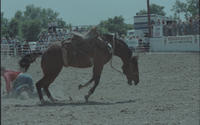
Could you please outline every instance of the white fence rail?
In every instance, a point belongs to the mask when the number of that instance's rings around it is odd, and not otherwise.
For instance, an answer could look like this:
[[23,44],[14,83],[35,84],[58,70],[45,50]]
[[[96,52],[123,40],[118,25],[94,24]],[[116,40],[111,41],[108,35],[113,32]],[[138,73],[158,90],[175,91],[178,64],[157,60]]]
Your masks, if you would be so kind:
[[34,47],[36,48],[31,47],[28,45],[22,45],[6,44],[1,44],[1,55],[10,56],[24,55],[33,52],[31,51],[41,52],[45,51],[49,45],[50,44],[36,44],[38,45]]
[[199,35],[188,35],[186,36],[171,36],[167,37],[153,38],[150,39],[150,51],[155,52],[199,52],[200,50],[200,48]]
[[[138,45],[138,46],[133,48],[135,52],[200,52],[200,42],[199,35],[190,35],[186,36],[174,36],[166,37],[154,38],[150,38],[149,45],[150,46]],[[51,43],[39,44],[38,43],[33,47],[34,46],[25,45],[4,44],[1,44],[1,55],[9,56],[13,56],[24,55],[32,52],[33,51],[43,52],[47,49],[50,44]]]

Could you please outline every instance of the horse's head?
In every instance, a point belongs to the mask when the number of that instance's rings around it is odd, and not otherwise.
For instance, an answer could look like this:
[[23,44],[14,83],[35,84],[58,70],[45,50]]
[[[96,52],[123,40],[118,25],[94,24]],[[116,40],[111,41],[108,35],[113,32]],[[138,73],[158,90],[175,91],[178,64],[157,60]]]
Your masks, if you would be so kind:
[[123,73],[126,75],[128,82],[129,85],[132,85],[132,81],[134,81],[134,83],[136,86],[139,82],[139,77],[138,62],[138,56],[132,56],[128,62],[129,63],[124,64],[122,67]]

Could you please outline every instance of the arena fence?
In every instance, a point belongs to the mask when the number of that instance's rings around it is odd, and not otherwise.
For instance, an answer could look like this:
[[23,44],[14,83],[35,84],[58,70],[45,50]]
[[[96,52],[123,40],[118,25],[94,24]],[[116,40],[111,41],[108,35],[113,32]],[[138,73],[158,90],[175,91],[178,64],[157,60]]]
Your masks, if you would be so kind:
[[[149,42],[151,44],[140,44],[136,47],[131,47],[130,45],[130,49],[132,49],[132,51],[137,53],[146,52],[200,52],[200,46],[199,39],[199,35],[193,36],[195,35],[190,35],[192,36],[177,36],[165,37],[155,38],[151,38]],[[48,42],[46,42],[41,44],[34,42],[37,43],[33,46],[29,45],[24,45],[6,44],[1,44],[1,55],[8,56],[19,56],[27,54],[33,52],[31,51],[38,52],[43,52],[52,44]]]
[[[18,46],[11,44],[1,44],[1,55],[4,56],[21,56],[31,53],[32,51],[37,52],[43,52],[51,45],[49,44],[38,44],[34,47],[26,46],[18,45]],[[136,47],[138,48],[130,48],[132,51],[137,52],[147,52],[149,51],[149,47],[141,46]]]
[[36,51],[40,52],[44,52],[47,48],[49,45],[50,44],[38,44],[34,47],[30,47],[29,45],[22,45],[6,44],[1,44],[1,55],[6,56],[18,56],[27,54],[33,52],[31,51],[38,52]]

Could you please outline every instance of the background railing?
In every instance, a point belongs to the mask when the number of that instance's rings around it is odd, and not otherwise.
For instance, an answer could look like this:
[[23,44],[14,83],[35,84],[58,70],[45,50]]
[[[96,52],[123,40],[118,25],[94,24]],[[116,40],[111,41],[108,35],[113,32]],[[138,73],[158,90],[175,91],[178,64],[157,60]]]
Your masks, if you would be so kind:
[[34,48],[29,46],[30,45],[22,45],[6,44],[1,44],[1,55],[8,56],[18,56],[27,54],[33,52],[31,51],[38,52],[44,52],[50,44],[41,44],[37,43],[37,44]]

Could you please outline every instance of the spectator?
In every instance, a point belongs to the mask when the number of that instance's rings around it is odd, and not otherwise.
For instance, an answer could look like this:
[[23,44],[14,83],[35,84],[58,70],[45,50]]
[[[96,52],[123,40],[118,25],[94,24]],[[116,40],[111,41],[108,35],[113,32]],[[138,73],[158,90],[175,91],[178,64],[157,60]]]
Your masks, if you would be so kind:
[[181,30],[180,28],[181,32],[181,35],[186,35],[186,24],[187,23],[183,22],[181,24]]
[[200,29],[199,24],[200,23],[199,20],[198,14],[195,18],[194,22],[193,23],[192,29],[194,30],[194,35],[198,35],[199,33],[199,27]]
[[190,35],[194,34],[193,29],[193,22],[192,18],[190,18],[188,24],[188,35]]
[[167,25],[167,36],[172,36],[172,26],[170,22],[168,22]]
[[157,20],[156,25],[160,25],[161,23],[160,24],[160,19],[158,19],[158,22]]
[[52,35],[52,42],[55,42],[57,40],[57,36],[56,32],[53,32]]
[[172,34],[170,35],[175,36],[177,35],[177,26],[176,21],[173,21],[171,25],[171,30]]
[[182,35],[181,26],[182,28],[182,22],[183,21],[179,20],[177,26],[177,35],[180,36]]
[[52,28],[54,33],[56,33],[57,23],[55,20],[52,22]]
[[2,44],[7,44],[8,42],[6,38],[4,36],[1,41]]
[[23,54],[29,54],[30,53],[30,49],[29,45],[27,41],[25,41],[23,47]]
[[67,33],[67,30],[65,29],[64,28],[62,33],[64,37]]
[[57,33],[58,38],[56,39],[61,40],[62,38],[62,33],[60,29],[59,29]]
[[187,19],[185,23],[184,35],[189,35],[189,30],[190,32],[189,25],[189,19]]
[[167,30],[168,32],[167,28],[167,24],[163,24],[163,34],[164,36],[168,36],[168,33]]
[[53,33],[48,33],[47,37],[47,41],[50,42],[52,41],[52,35],[51,34]]
[[48,24],[48,33],[51,33],[52,31],[52,23],[50,21]]
[[46,32],[44,34],[44,39],[43,37],[45,43],[46,42],[48,41],[48,34],[50,33]]

